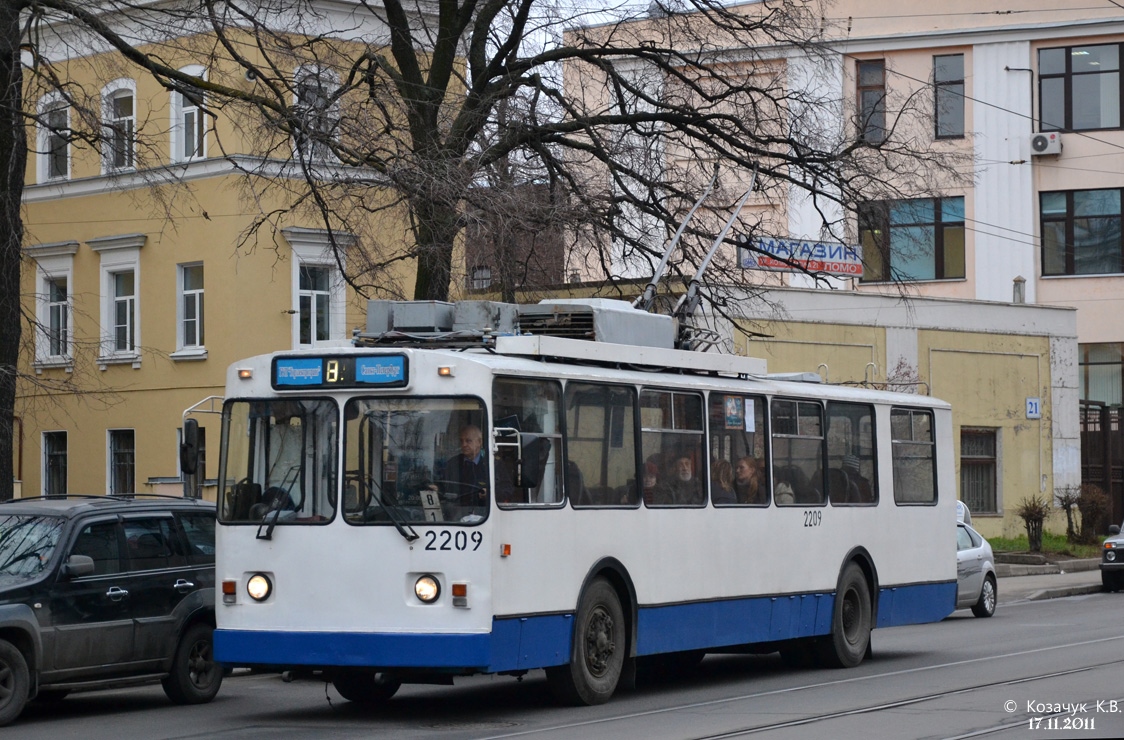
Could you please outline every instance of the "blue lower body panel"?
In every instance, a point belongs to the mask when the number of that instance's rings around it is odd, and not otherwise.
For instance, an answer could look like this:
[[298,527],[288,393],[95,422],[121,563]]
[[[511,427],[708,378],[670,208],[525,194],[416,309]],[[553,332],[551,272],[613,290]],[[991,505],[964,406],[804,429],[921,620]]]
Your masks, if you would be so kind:
[[[570,660],[573,614],[545,615],[494,619],[490,633],[472,634],[343,633],[258,631],[219,629],[214,632],[215,658],[229,665],[314,666],[374,666],[386,668],[425,669],[488,673],[525,670],[563,664]],[[830,633],[835,594],[815,593],[701,602],[638,608],[637,655],[773,642]],[[956,582],[885,587],[879,590],[876,628],[939,621],[955,610]]]

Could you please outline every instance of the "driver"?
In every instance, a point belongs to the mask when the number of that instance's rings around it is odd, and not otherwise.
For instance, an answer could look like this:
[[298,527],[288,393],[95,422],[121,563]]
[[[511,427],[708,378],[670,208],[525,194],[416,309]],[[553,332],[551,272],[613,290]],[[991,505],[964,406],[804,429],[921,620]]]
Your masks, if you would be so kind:
[[461,505],[470,506],[484,505],[487,499],[488,477],[488,467],[487,460],[483,447],[483,438],[480,428],[471,424],[461,427],[459,434],[460,452],[449,459],[446,464],[444,478],[445,493],[454,495]]

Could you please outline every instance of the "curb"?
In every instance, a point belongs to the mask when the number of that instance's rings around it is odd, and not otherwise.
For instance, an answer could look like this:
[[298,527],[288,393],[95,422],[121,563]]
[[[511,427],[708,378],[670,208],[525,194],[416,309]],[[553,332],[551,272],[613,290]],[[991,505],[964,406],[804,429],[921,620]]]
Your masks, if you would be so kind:
[[995,562],[995,572],[998,577],[1041,575],[1098,570],[1100,560],[1095,558],[1070,560],[1059,563],[1053,563],[1041,565],[1027,565]]
[[1071,586],[1045,589],[1028,594],[1024,599],[1029,601],[1050,599],[1101,592],[1103,588],[1101,584],[1084,584]]

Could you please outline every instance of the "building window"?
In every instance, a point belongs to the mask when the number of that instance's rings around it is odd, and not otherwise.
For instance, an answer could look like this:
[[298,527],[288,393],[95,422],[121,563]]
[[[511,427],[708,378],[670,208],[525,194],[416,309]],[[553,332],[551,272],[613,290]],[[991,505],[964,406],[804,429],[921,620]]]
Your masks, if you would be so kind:
[[[205,99],[203,90],[189,89],[185,91],[172,91],[171,96],[171,161],[182,162],[203,158],[205,154],[205,134],[206,126],[204,108]],[[206,71],[204,67],[194,65],[178,70],[182,73],[204,79]]]
[[61,179],[69,177],[69,106],[58,106],[47,111],[45,136],[46,140],[45,152],[46,162],[46,179]]
[[204,347],[204,270],[202,264],[180,265],[180,326],[179,349]]
[[1067,130],[1074,131],[1121,128],[1120,56],[1121,44],[1105,44],[1043,49],[1039,50],[1038,59],[1040,113],[1040,131]]
[[70,312],[69,295],[67,289],[67,279],[64,277],[47,279],[47,324],[45,328],[48,353],[49,357],[61,357],[69,355],[69,334]]
[[490,267],[482,266],[478,266],[471,269],[471,288],[475,290],[481,290],[489,288],[492,284],[492,271]]
[[885,101],[886,97],[884,60],[876,60],[858,61],[857,68],[858,130],[861,139],[869,143],[881,144],[886,138],[886,114]]
[[863,282],[882,282],[894,279],[908,281],[947,279],[961,279],[965,277],[965,222],[963,197],[916,199],[865,204],[859,208],[859,230],[864,262]]
[[107,114],[105,122],[105,138],[106,166],[107,170],[119,170],[132,168],[134,164],[135,119],[134,96],[132,90],[125,89],[116,91],[110,95],[107,101]]
[[1043,275],[1071,275],[1122,273],[1121,210],[1121,189],[1040,193]]
[[102,350],[99,359],[101,365],[130,362],[136,367],[141,366],[137,348],[141,343],[141,320],[139,255],[146,238],[142,233],[103,237],[87,240],[87,245],[100,256]]
[[135,286],[135,274],[131,271],[115,273],[112,277],[113,292],[112,296],[113,336],[112,347],[114,352],[129,353],[135,351],[135,309],[136,305]]
[[35,363],[37,367],[68,365],[71,359],[73,340],[72,320],[73,310],[71,294],[74,255],[80,247],[76,241],[25,246],[25,254],[36,263],[37,296],[35,352]]
[[135,493],[135,434],[133,429],[109,430],[109,494],[130,494]]
[[297,73],[295,88],[295,112],[297,116],[295,138],[295,144],[298,155],[307,160],[329,160],[332,156],[332,142],[335,137],[338,123],[338,113],[332,98],[332,88],[336,86],[332,75],[325,71],[304,70]]
[[330,269],[326,267],[308,266],[301,265],[300,270],[299,295],[299,345],[310,345],[317,341],[324,341],[330,339],[330,314],[331,282]]
[[935,96],[935,134],[938,139],[953,138],[960,138],[964,137],[965,115],[964,54],[958,54],[933,56]]
[[995,429],[961,429],[961,499],[972,513],[999,513],[997,490],[997,434]]
[[1124,404],[1124,343],[1079,344],[1079,399],[1099,402],[1112,406]]
[[67,494],[67,433],[63,431],[43,432],[43,494],[49,496]]

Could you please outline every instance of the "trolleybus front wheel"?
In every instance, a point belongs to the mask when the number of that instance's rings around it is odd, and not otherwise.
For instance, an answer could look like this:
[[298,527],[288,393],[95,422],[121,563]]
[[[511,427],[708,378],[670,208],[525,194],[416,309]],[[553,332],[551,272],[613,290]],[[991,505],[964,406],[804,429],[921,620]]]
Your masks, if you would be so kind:
[[385,703],[397,692],[402,683],[388,678],[386,674],[372,671],[356,670],[345,670],[334,675],[332,682],[338,693],[345,699],[352,702],[368,706],[375,706]]
[[556,698],[562,702],[575,705],[592,705],[605,703],[611,698],[620,680],[627,647],[624,615],[617,593],[605,579],[597,578],[591,582],[581,597],[574,629],[572,653],[569,664],[546,669],[548,682]]
[[862,570],[857,564],[851,562],[844,568],[835,596],[831,634],[820,639],[820,659],[827,666],[851,668],[858,665],[866,655],[870,644],[870,635],[872,627],[872,610],[870,589]]

